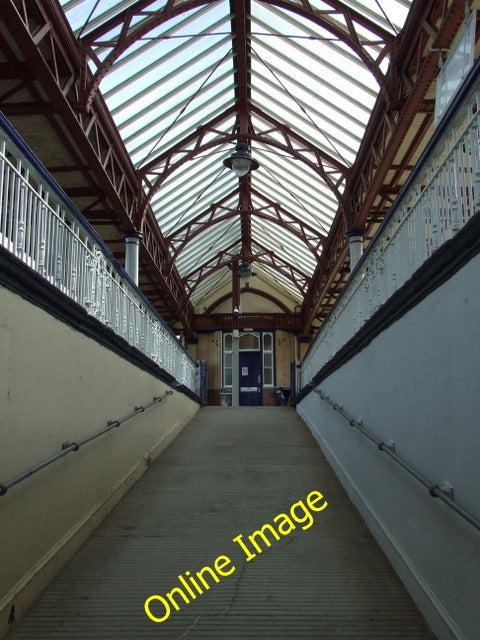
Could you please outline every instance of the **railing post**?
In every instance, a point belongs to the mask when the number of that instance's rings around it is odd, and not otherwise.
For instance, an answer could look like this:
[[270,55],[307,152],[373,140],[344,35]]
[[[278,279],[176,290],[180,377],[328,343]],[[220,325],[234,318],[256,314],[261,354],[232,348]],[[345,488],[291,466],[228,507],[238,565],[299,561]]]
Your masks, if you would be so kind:
[[25,234],[26,205],[26,186],[24,182],[20,182],[18,185],[17,217],[16,250],[17,256],[22,259],[24,250]]

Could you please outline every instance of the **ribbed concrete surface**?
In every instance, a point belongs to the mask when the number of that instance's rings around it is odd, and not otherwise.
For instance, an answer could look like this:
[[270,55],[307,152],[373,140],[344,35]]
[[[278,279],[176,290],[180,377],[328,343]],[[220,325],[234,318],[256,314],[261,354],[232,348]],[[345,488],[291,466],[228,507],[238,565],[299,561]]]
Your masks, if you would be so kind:
[[[13,636],[14,640],[135,639],[203,640],[248,638],[257,639],[310,639],[417,640],[434,638],[345,495],[308,430],[292,408],[216,408],[203,408],[192,422],[154,464],[54,582]],[[300,526],[247,563],[242,548],[231,540],[241,532],[245,538],[314,490],[323,492],[329,507],[315,515],[315,523],[304,532]],[[144,612],[144,601],[152,594],[164,595],[179,584],[177,576],[189,570],[192,575],[221,555],[229,556],[236,570],[209,589],[188,604],[184,603],[163,623],[153,623]],[[161,618],[165,610],[152,604],[152,613]]]

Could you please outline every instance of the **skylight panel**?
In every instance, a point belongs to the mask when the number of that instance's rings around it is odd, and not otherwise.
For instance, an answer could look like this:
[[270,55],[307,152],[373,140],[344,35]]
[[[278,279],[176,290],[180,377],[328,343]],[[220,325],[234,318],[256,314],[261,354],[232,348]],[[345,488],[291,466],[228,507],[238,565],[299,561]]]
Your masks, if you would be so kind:
[[[221,169],[216,166],[208,174],[205,168],[199,174],[195,170],[189,174],[184,174],[185,178],[189,185],[189,190],[180,191],[180,186],[177,181],[172,189],[171,185],[167,184],[159,190],[151,205],[159,209],[159,215],[173,208],[178,212],[183,211],[189,211],[203,209],[220,198],[232,191],[232,186],[230,181],[225,177],[221,175]],[[186,218],[186,214],[182,214],[182,218]]]
[[365,15],[372,19],[384,28],[396,34],[400,31],[405,21],[412,0],[344,0],[345,4],[350,6]]
[[[283,184],[296,193],[301,195],[303,199],[309,199],[313,202],[317,200],[319,191],[324,185],[324,181],[318,172],[296,158],[285,155],[282,153],[274,153],[271,149],[267,151],[263,147],[259,147],[256,154],[261,160],[261,168],[254,176],[254,185],[257,178],[265,177],[270,181],[275,180],[279,186]],[[335,206],[336,201],[327,185],[331,205]]]
[[[152,201],[152,205],[163,230],[166,236],[173,232],[172,231],[177,229],[200,214],[208,210],[212,203],[223,199],[232,191],[231,186],[227,181],[223,181],[217,180],[212,187],[206,191],[198,190],[198,187],[192,186],[192,191],[186,192],[191,194],[190,200],[182,194],[182,198],[164,202],[163,193],[160,191],[156,200]],[[226,207],[236,208],[239,196],[235,196],[230,203],[223,205]]]
[[[208,189],[210,185],[215,186],[220,182],[230,182],[229,176],[220,162],[218,158],[222,155],[218,152],[211,155],[207,155],[202,158],[197,156],[190,161],[187,161],[175,171],[170,174],[161,184],[161,190],[163,205],[164,206],[171,200],[175,200],[179,203],[179,198],[186,197],[191,203],[192,199],[191,194],[196,192],[196,186],[200,187],[204,191]],[[180,190],[185,184],[189,184],[189,189]],[[190,197],[187,196],[190,191]]]
[[[281,201],[282,207],[286,210],[296,214],[301,219],[305,219],[305,221],[315,227],[321,224],[325,233],[326,233],[338,207],[338,202],[333,198],[330,190],[318,181],[312,182],[315,188],[315,193],[309,192],[296,185],[294,181],[282,180],[284,186],[273,187],[268,175],[262,180],[262,176],[258,176],[258,187],[256,182],[254,186],[260,190],[262,194],[273,202]],[[302,169],[297,162],[291,164],[291,173],[299,175],[303,173]],[[320,214],[321,211],[328,212],[322,218]]]
[[278,225],[272,224],[255,216],[252,216],[252,225],[254,232],[260,243],[273,251],[282,257],[288,259],[288,262],[297,267],[308,275],[313,273],[316,265],[316,261],[314,257],[307,247],[300,242],[296,236],[286,229]]
[[110,0],[109,2],[99,3],[98,0],[59,0],[76,35],[89,33],[93,29],[97,27],[110,18],[116,15],[120,11],[126,9],[131,4],[131,0]]
[[[318,225],[321,231],[325,232],[329,230],[336,213],[336,207],[330,207],[322,202],[320,197],[315,204],[308,207],[309,203],[300,199],[300,197],[291,190],[276,186],[276,185],[266,181],[261,186],[262,191],[271,199],[275,201],[275,199],[281,201],[282,205],[285,209],[294,213],[297,217],[306,216],[314,216],[313,220],[309,220],[313,226]],[[328,195],[325,187],[324,196]]]
[[[134,60],[129,64],[130,76],[124,70],[116,75],[117,80],[115,84],[113,71],[110,75],[111,89],[104,94],[105,99],[111,102],[112,114],[116,115],[124,106],[124,102],[132,99],[132,94],[137,100],[141,95],[149,94],[153,91],[162,94],[175,93],[182,85],[189,85],[197,78],[202,78],[207,74],[218,70],[219,64],[219,53],[226,61],[230,48],[230,41],[225,37],[218,41],[210,42],[211,46],[207,49],[193,62],[188,56],[188,52],[182,49],[178,57],[167,54],[162,57],[155,57],[155,49],[149,52],[150,63],[145,66],[141,60]],[[134,92],[131,88],[132,84],[138,87]]]
[[206,295],[212,294],[212,292],[228,283],[231,284],[231,271],[228,267],[224,267],[212,273],[199,283],[192,295],[191,299],[194,305]]
[[296,129],[302,132],[302,137],[309,140],[314,145],[335,158],[340,163],[347,167],[353,159],[348,157],[355,155],[362,138],[361,134],[364,130],[356,120],[350,119],[344,112],[337,113],[330,109],[325,108],[324,113],[320,113],[310,106],[299,113],[299,109],[295,109],[293,105],[285,104],[281,107],[275,108],[279,103],[273,97],[274,86],[268,93],[268,84],[265,88],[258,82],[256,98],[260,98],[259,102],[263,100],[263,105],[270,103],[268,111],[272,117],[276,117],[283,112],[283,122],[292,129]]
[[273,267],[262,263],[254,262],[255,270],[263,274],[268,281],[273,281],[277,286],[281,285],[283,292],[288,294],[298,301],[302,300],[302,294],[298,287],[292,281],[290,276],[285,274]]
[[315,47],[313,46],[308,50],[298,44],[295,40],[286,39],[282,41],[281,54],[279,54],[269,42],[261,43],[254,48],[254,62],[256,58],[268,68],[271,63],[274,67],[278,60],[282,60],[282,67],[286,76],[293,71],[303,77],[309,76],[309,81],[320,82],[324,81],[332,86],[338,87],[345,95],[351,95],[351,86],[367,95],[374,96],[378,90],[378,86],[372,74],[358,58],[351,59],[351,56],[343,56],[339,49],[333,54],[328,47],[320,46],[319,52],[314,55]]
[[[167,111],[164,105],[168,103],[168,97],[165,95],[165,102],[160,98],[136,113],[132,110],[132,115],[125,121],[118,124],[127,145],[135,143],[137,138],[152,129],[152,122],[163,122],[168,118],[176,118],[177,127],[180,121],[181,106],[177,103],[173,104]],[[202,99],[195,101],[195,105],[187,111],[189,118],[194,118],[197,123],[211,118],[213,112],[217,113],[221,111],[220,106],[224,109],[226,99],[230,98],[232,93],[229,74],[225,74],[223,77],[209,86],[206,95],[202,94]],[[163,144],[159,146],[159,150],[163,149]]]
[[[142,162],[137,165],[141,170],[143,164],[151,161],[157,156],[168,151],[166,149],[168,141],[168,148],[173,150],[174,156],[179,160],[186,156],[188,152],[194,149],[196,141],[192,139],[189,143],[181,144],[185,137],[190,132],[173,132],[178,134],[173,139],[170,133],[163,134],[160,132],[156,138],[151,148],[147,149],[148,145],[145,144],[142,149],[147,151],[146,155]],[[212,147],[216,146],[216,142],[220,143],[218,133],[214,130],[205,132],[202,142],[204,146]],[[221,121],[221,126],[228,129],[234,121],[234,116],[229,116]],[[221,115],[221,113],[214,114],[210,113],[210,118]],[[157,170],[161,173],[161,165]],[[214,149],[211,153],[217,153]],[[223,109],[217,110],[223,112]],[[138,152],[139,148],[134,151]]]
[[182,277],[186,277],[205,263],[209,257],[215,256],[228,249],[231,245],[236,243],[240,232],[240,223],[238,219],[231,219],[212,226],[205,232],[196,237],[187,245],[188,250],[181,252],[177,259],[177,266]]
[[126,144],[129,151],[134,162],[138,168],[153,158],[162,154],[168,148],[174,147],[178,143],[187,135],[198,127],[200,122],[199,118],[202,114],[208,114],[208,118],[218,116],[224,111],[225,105],[225,99],[222,93],[211,105],[211,110],[201,109],[183,121],[183,127],[172,126],[171,129],[167,126],[162,127],[160,122],[156,121],[152,121],[150,127],[145,126],[135,135],[133,128]]
[[285,101],[283,106],[280,101],[281,95],[276,96],[272,87],[270,91],[270,101],[268,101],[269,94],[267,87],[260,89],[262,85],[257,77],[257,85],[260,96],[263,97],[263,110],[283,123],[287,124],[292,130],[301,131],[304,138],[308,139],[317,147],[333,157],[346,166],[352,163],[361,140],[361,138],[348,132],[346,128],[340,129],[333,120],[328,120],[316,114],[312,114],[312,110],[305,110],[305,114],[298,107],[298,102],[291,104]]
[[[411,4],[411,0],[343,0],[343,4],[357,11],[362,15],[367,17],[387,31],[394,35],[399,32],[405,21],[408,10]],[[335,17],[335,13],[332,10],[332,3],[319,0],[311,0],[311,4],[313,8],[324,12],[329,10]]]

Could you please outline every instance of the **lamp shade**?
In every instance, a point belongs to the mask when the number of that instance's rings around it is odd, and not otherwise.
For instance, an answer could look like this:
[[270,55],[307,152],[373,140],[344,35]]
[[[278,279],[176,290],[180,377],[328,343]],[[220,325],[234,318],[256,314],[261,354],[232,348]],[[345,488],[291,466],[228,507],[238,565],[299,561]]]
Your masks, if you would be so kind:
[[243,261],[239,266],[239,276],[242,278],[248,279],[253,275],[251,266],[247,261]]
[[234,151],[231,155],[223,161],[224,166],[233,170],[238,177],[242,177],[251,171],[259,168],[259,163],[252,158],[248,145],[245,143],[237,143]]

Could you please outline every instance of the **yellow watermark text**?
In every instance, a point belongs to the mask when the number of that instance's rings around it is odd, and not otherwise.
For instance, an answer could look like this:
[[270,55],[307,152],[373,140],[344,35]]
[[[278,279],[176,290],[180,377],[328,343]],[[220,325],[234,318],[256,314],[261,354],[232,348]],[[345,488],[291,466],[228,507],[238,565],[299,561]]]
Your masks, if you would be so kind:
[[[178,584],[163,595],[152,595],[145,600],[144,607],[145,611],[150,620],[157,623],[163,623],[170,617],[172,610],[178,611],[209,589],[223,577],[227,577],[234,573],[236,569],[228,555],[219,555],[211,566],[207,565],[192,574],[190,570],[185,571],[177,576]],[[266,523],[246,537],[242,534],[238,534],[232,541],[240,547],[245,555],[247,562],[251,561],[274,543],[287,536],[299,526],[303,530],[309,529],[314,523],[314,514],[323,511],[328,505],[322,494],[315,489],[307,495],[305,500],[300,500],[292,504],[287,513],[280,513],[273,518],[272,523]]]

